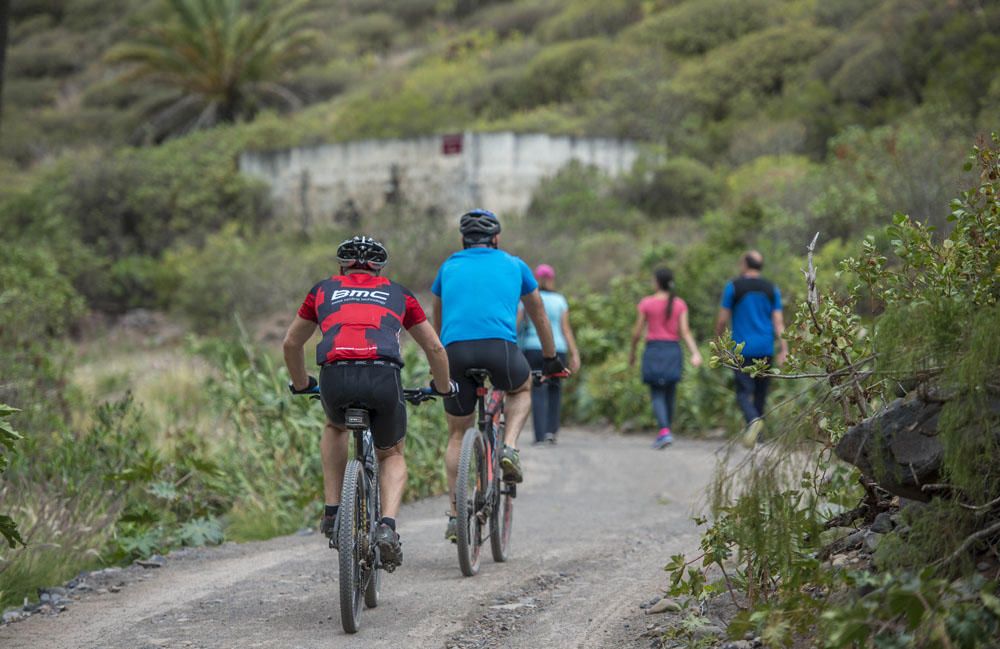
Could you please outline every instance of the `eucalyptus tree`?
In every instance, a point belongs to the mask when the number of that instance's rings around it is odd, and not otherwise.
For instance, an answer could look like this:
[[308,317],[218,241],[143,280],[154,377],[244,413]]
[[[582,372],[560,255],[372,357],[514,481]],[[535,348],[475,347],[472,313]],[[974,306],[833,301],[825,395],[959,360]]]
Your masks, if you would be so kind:
[[263,107],[294,109],[301,105],[300,100],[283,82],[292,67],[309,56],[318,33],[309,28],[308,0],[259,0],[251,3],[240,0],[165,0],[165,16],[161,21],[142,27],[133,39],[113,47],[107,54],[108,61],[128,65],[122,79],[129,81],[141,81],[164,88],[164,97],[152,102],[146,111],[145,137],[159,140],[179,133],[250,118]]

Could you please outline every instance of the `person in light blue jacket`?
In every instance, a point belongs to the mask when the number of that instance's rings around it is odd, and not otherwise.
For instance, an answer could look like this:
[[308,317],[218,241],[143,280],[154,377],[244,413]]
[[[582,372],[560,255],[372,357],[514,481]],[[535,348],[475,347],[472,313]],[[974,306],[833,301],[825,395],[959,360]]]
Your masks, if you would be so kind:
[[[575,373],[580,368],[580,357],[569,319],[569,308],[566,298],[555,290],[555,271],[549,264],[541,264],[533,271],[539,285],[539,290],[551,327],[557,353],[561,361]],[[536,445],[547,442],[554,444],[559,427],[561,400],[561,379],[553,378],[532,386],[532,415]],[[540,339],[533,323],[519,313],[518,343],[532,370],[541,370],[543,361]]]

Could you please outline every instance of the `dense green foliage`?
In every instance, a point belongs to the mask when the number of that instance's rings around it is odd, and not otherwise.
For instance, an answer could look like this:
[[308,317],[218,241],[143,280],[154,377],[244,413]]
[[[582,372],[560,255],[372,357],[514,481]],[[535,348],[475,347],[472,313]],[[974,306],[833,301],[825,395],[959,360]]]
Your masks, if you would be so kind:
[[[675,591],[708,597],[726,585],[746,590],[750,608],[735,619],[732,631],[756,630],[775,646],[791,646],[797,637],[818,631],[824,647],[992,647],[998,639],[1000,616],[994,591],[996,584],[977,575],[977,563],[995,552],[1000,456],[1000,420],[992,406],[1000,393],[1000,355],[997,344],[1000,318],[1000,136],[976,148],[973,158],[981,182],[953,203],[950,234],[936,237],[932,229],[899,213],[886,232],[893,250],[883,255],[870,237],[859,256],[843,264],[855,279],[848,296],[830,292],[802,301],[790,338],[793,355],[788,372],[806,377],[805,398],[790,403],[772,435],[775,444],[717,478],[714,521],[702,541],[702,564],[728,570],[722,584],[706,586],[702,572],[679,555],[670,563]],[[901,385],[921,393],[932,391],[945,401],[936,430],[944,449],[941,473],[948,490],[926,506],[906,508],[900,517],[904,524],[880,542],[874,557],[875,570],[833,571],[819,562],[830,539],[821,528],[832,513],[852,507],[858,500],[857,473],[831,458],[830,450],[848,429],[896,397]],[[871,324],[858,318],[860,299],[877,296],[881,313]],[[719,358],[725,363],[733,352],[719,346]],[[861,587],[866,594],[854,598],[845,589]]]

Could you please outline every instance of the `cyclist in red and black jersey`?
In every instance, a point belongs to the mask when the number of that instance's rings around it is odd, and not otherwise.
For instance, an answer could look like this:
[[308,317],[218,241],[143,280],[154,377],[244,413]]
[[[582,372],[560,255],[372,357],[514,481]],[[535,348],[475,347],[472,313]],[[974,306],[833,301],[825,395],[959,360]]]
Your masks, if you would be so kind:
[[404,327],[425,352],[433,375],[432,387],[438,394],[451,395],[456,387],[450,382],[447,356],[435,330],[429,323],[419,303],[408,289],[379,275],[389,256],[381,243],[368,237],[357,236],[342,243],[336,252],[341,274],[320,281],[310,290],[285,336],[283,350],[293,392],[300,393],[314,389],[318,383],[305,369],[304,346],[319,325],[323,336],[316,349],[316,360],[321,369],[318,384],[327,420],[321,443],[326,508],[321,525],[323,533],[333,538],[348,450],[348,437],[344,419],[346,407],[361,403],[370,411],[372,432],[379,462],[383,518],[377,536],[383,561],[400,564],[402,556],[395,520],[408,474],[403,453],[406,417],[400,373],[403,364],[398,337]]

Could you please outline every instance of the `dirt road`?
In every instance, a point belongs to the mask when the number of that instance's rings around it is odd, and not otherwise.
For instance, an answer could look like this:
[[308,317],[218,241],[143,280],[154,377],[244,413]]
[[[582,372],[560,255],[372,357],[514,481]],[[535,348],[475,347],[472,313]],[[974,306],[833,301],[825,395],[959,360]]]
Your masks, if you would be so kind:
[[0,629],[0,648],[13,649],[281,648],[302,649],[347,647],[468,648],[612,647],[649,646],[635,620],[636,606],[665,582],[662,567],[672,553],[693,549],[697,538],[690,517],[712,472],[714,443],[682,440],[667,451],[651,451],[646,438],[611,436],[573,430],[564,432],[558,447],[526,447],[522,453],[526,477],[516,502],[510,562],[494,565],[486,548],[481,573],[472,579],[460,576],[454,546],[443,541],[445,498],[434,498],[404,507],[399,519],[404,546],[404,566],[383,580],[382,604],[363,614],[361,631],[356,636],[345,636],[340,625],[335,554],[317,534],[201,550],[167,559],[166,564],[111,592],[88,595],[56,617],[37,616]]

